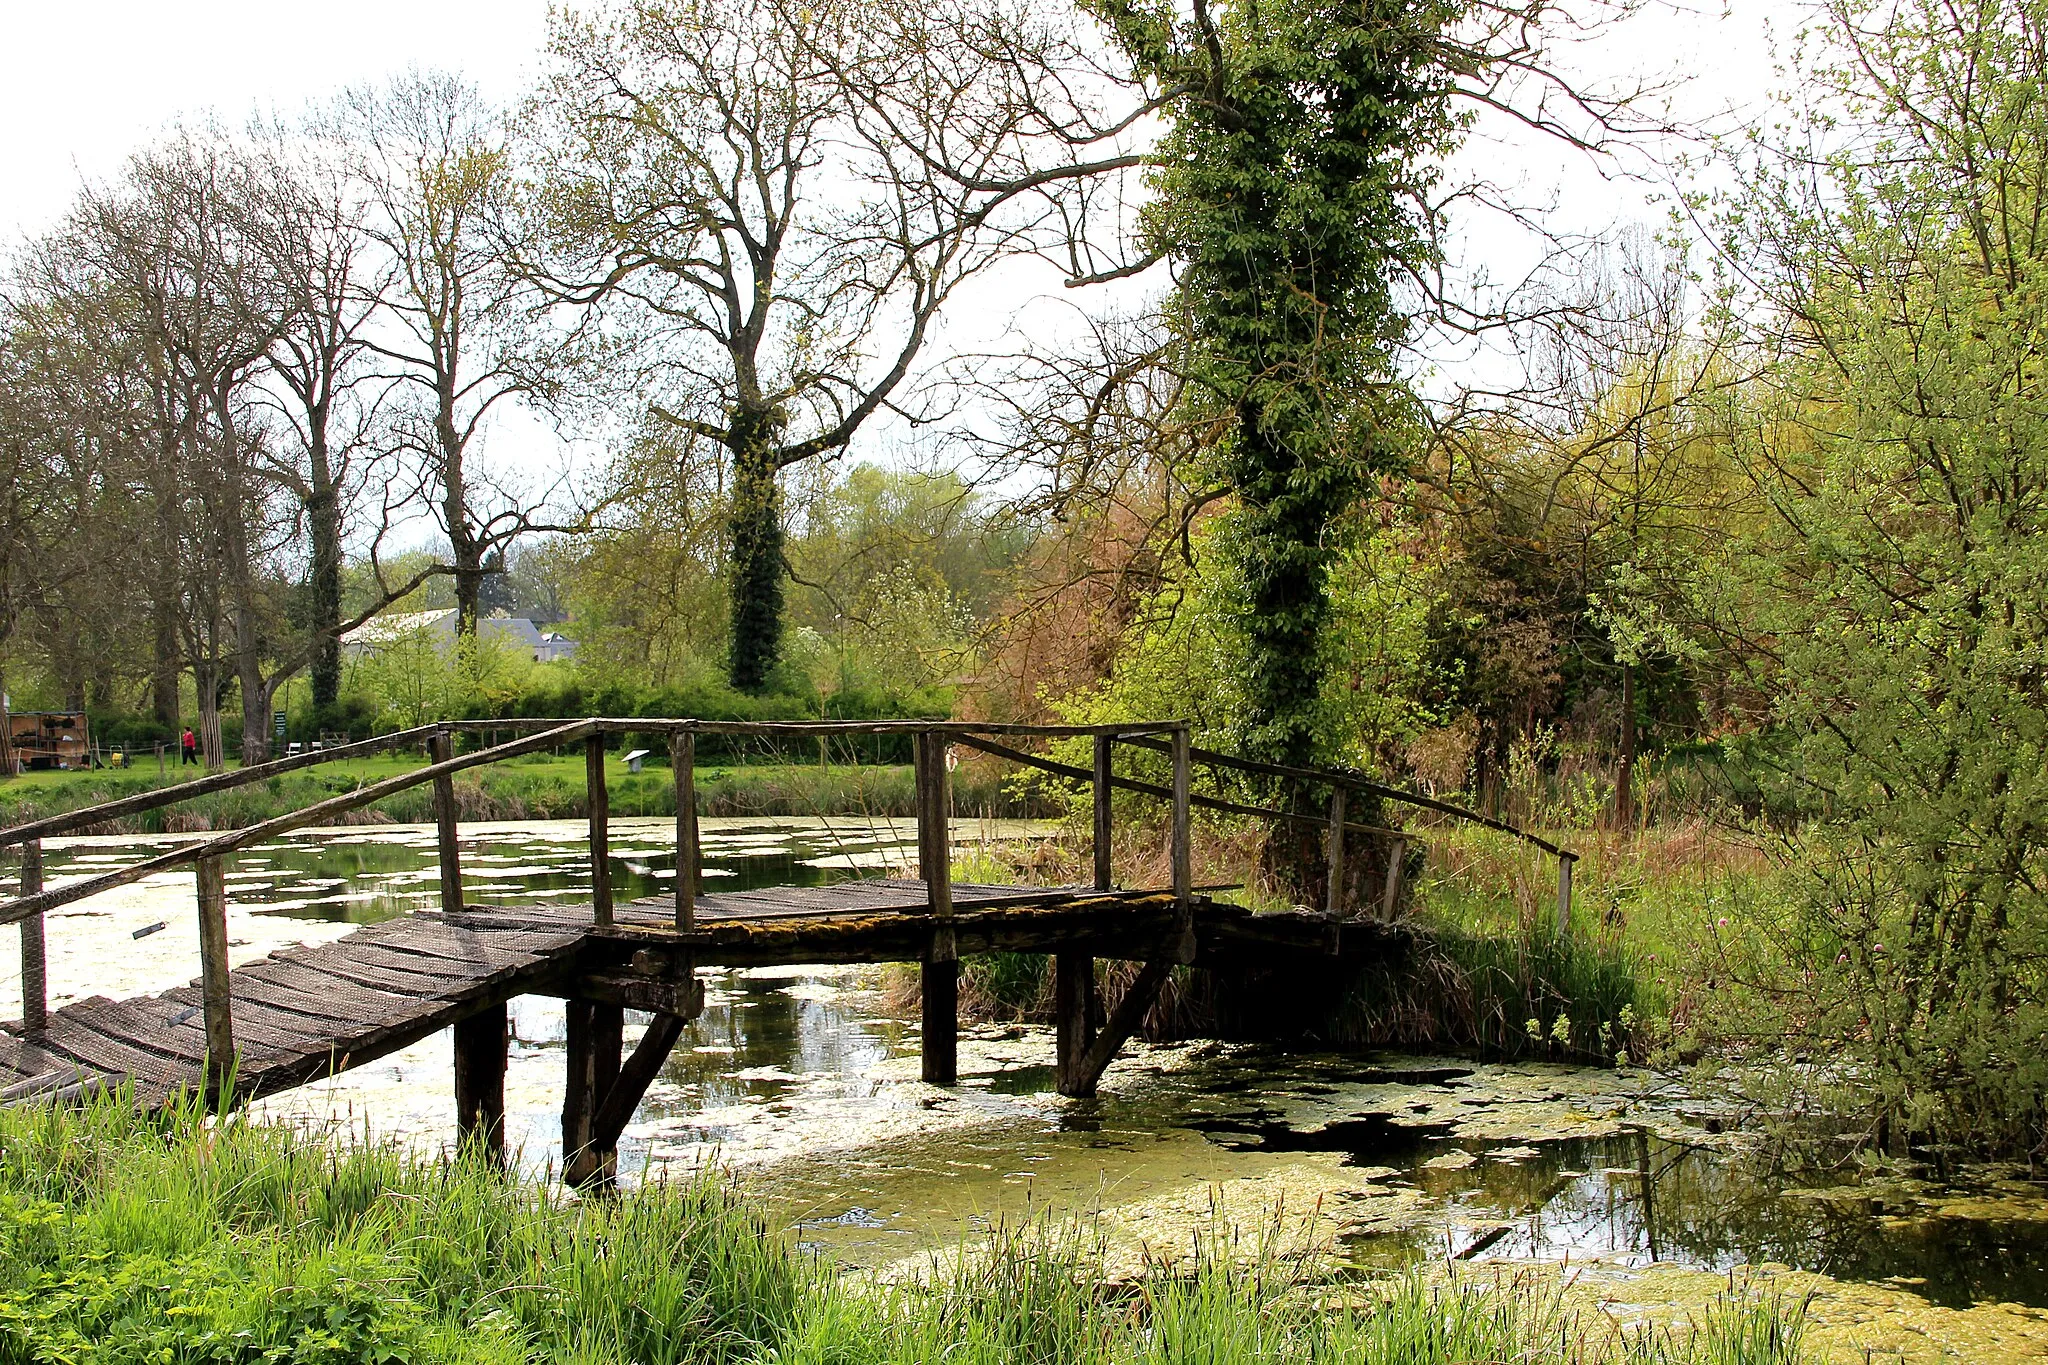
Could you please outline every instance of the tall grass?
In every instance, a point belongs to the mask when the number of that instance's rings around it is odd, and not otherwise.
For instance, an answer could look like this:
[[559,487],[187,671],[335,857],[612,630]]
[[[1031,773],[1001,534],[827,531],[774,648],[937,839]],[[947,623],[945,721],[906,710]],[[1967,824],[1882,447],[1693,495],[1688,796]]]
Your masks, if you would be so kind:
[[1104,1278],[1097,1249],[1072,1227],[1040,1224],[998,1231],[927,1274],[891,1283],[836,1277],[777,1237],[733,1186],[712,1173],[646,1187],[615,1200],[571,1201],[464,1161],[434,1162],[371,1146],[342,1147],[284,1128],[187,1107],[150,1117],[117,1096],[78,1107],[0,1110],[0,1363],[117,1365],[576,1362],[832,1365],[1166,1362],[1351,1362],[1414,1365],[1507,1360],[1533,1365],[1783,1365],[1798,1359],[1798,1322],[1783,1304],[1731,1296],[1693,1328],[1624,1338],[1596,1318],[1581,1320],[1540,1280],[1405,1279],[1372,1293],[1313,1279],[1308,1267],[1216,1233],[1193,1260],[1123,1283]]

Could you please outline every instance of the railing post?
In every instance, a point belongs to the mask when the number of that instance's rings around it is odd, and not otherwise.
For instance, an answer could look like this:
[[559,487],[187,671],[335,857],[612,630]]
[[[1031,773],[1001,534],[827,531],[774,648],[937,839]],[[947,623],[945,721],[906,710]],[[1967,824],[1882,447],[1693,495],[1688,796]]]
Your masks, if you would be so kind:
[[[434,779],[432,785],[433,807],[437,831],[441,907],[444,915],[459,915],[464,909],[462,879],[459,855],[459,825],[452,776],[444,774]],[[436,764],[447,762],[453,755],[453,734],[444,729],[431,736],[428,743],[430,761]]]
[[1328,829],[1326,910],[1329,916],[1336,917],[1342,913],[1345,871],[1345,833],[1347,798],[1346,788],[1341,783],[1333,786],[1330,800]]
[[206,1044],[204,1086],[208,1096],[217,1099],[230,1080],[235,1056],[231,1016],[224,869],[219,857],[201,858],[195,865],[202,975],[202,1005]]
[[1395,839],[1391,847],[1384,887],[1381,918],[1391,921],[1395,917],[1403,882],[1407,840]]
[[594,921],[598,926],[610,926],[614,920],[608,845],[608,793],[604,768],[605,737],[601,729],[586,741],[586,784]]
[[1560,853],[1559,858],[1557,913],[1556,933],[1561,938],[1569,933],[1571,922],[1573,867],[1577,857],[1569,853]]
[[[22,1022],[25,1032],[40,1033],[47,1026],[47,971],[44,915],[39,912],[19,922],[19,929],[23,1002]],[[42,892],[42,852],[40,840],[30,840],[22,845],[23,861],[19,893],[25,897]]]
[[1100,734],[1093,738],[1093,775],[1092,782],[1094,887],[1099,890],[1109,890],[1113,884],[1112,852],[1113,806],[1112,735]]
[[1191,777],[1191,739],[1188,727],[1184,721],[1172,731],[1172,816],[1171,857],[1173,890],[1183,931],[1184,951],[1192,957],[1192,864],[1190,783]]
[[675,898],[675,925],[678,930],[687,931],[694,927],[698,878],[700,873],[701,855],[694,788],[694,730],[679,730],[671,736],[671,755],[676,805],[677,859]]
[[935,924],[921,973],[923,1050],[922,1077],[928,1084],[951,1085],[957,1081],[958,975],[957,947],[953,933],[949,826],[951,802],[944,736],[930,730],[915,735],[913,755],[917,798],[920,871],[927,885],[928,905]]

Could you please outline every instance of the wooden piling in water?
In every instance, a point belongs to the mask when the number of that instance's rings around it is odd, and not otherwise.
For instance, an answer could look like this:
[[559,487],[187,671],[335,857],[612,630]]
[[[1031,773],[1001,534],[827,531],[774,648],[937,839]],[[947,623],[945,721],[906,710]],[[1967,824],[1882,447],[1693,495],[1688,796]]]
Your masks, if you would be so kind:
[[1345,834],[1347,795],[1345,787],[1340,784],[1333,787],[1330,798],[1327,861],[1326,912],[1333,918],[1341,915],[1344,901],[1345,865]]
[[590,736],[586,743],[586,796],[594,922],[601,926],[609,926],[615,921],[609,862],[608,837],[608,791],[604,767],[605,741],[602,732]]
[[505,1162],[505,1085],[509,1037],[508,1007],[501,1002],[456,1023],[452,1029],[458,1148],[502,1167]]
[[950,819],[951,797],[944,736],[924,732],[915,737],[913,752],[917,799],[920,871],[926,884],[928,907],[933,923],[930,948],[921,966],[922,1024],[922,1079],[931,1084],[951,1085],[957,1082],[958,999],[959,964],[952,920]]

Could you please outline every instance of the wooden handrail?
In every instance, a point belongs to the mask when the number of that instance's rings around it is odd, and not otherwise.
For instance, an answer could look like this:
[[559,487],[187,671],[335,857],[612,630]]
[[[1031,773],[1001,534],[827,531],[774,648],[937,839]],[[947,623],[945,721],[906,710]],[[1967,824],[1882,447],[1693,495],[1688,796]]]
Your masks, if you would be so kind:
[[[1227,768],[1257,775],[1289,778],[1342,787],[1445,814],[1520,838],[1556,856],[1576,860],[1577,854],[1530,832],[1473,810],[1374,781],[1342,770],[1303,768],[1245,759],[1197,747],[1191,751],[1194,760],[1215,767]],[[1170,744],[1147,737],[1133,737],[1126,741],[1136,747],[1170,754]]]
[[419,768],[250,826],[182,846],[136,864],[0,905],[0,925],[17,922],[30,916],[133,883],[155,873],[230,853],[279,835],[358,809],[401,791],[461,771],[586,738],[593,733],[590,722],[576,722],[556,729]]
[[229,790],[318,764],[340,761],[426,741],[444,727],[430,724],[342,746],[237,769],[42,818],[0,830],[0,848],[70,832],[124,816],[160,808],[220,791]]

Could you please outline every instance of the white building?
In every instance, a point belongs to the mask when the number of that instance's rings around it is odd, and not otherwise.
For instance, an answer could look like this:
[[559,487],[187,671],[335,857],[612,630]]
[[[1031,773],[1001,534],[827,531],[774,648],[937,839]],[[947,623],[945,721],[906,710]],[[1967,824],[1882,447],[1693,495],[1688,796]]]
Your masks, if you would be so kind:
[[[445,655],[453,651],[457,635],[457,610],[450,608],[430,611],[394,614],[377,617],[342,635],[343,650],[354,657],[421,635],[432,639],[438,651]],[[543,629],[529,619],[494,615],[479,620],[478,639],[503,644],[527,654],[536,662],[551,662],[572,657],[578,644],[555,631]]]

